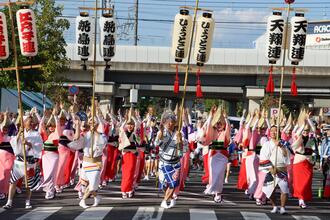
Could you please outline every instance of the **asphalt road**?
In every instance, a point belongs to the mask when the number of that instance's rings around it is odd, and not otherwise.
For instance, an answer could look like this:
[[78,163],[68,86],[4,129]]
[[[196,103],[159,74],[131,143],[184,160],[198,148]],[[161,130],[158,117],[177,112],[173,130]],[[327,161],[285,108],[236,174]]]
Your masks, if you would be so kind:
[[[102,197],[101,206],[84,210],[78,206],[79,200],[76,192],[71,188],[65,189],[63,193],[57,195],[54,200],[44,200],[44,192],[34,192],[32,200],[33,209],[29,210],[24,210],[24,194],[17,195],[14,200],[14,207],[10,210],[4,210],[0,207],[0,220],[18,219],[39,220],[46,219],[53,220],[76,219],[92,219],[137,220],[162,220],[166,219],[173,220],[204,220],[208,219],[212,220],[221,219],[227,220],[236,219],[254,220],[287,219],[310,220],[330,220],[330,201],[317,198],[317,191],[320,184],[321,177],[319,173],[316,173],[313,181],[313,187],[314,197],[313,202],[308,203],[309,207],[303,210],[298,207],[298,201],[290,198],[287,207],[288,215],[270,214],[271,206],[256,206],[254,201],[249,200],[244,194],[244,192],[236,190],[235,186],[237,179],[238,170],[233,170],[229,183],[224,186],[224,203],[220,204],[214,203],[211,196],[204,195],[203,192],[205,188],[200,181],[201,172],[191,172],[190,179],[187,183],[185,191],[181,193],[174,208],[165,210],[159,207],[162,200],[163,193],[155,188],[155,178],[148,181],[142,181],[139,188],[136,193],[134,198],[122,200],[120,190],[120,180],[110,184],[105,188],[99,191]],[[94,199],[90,199],[86,202],[91,205]],[[5,204],[5,201],[0,201],[1,206]]]

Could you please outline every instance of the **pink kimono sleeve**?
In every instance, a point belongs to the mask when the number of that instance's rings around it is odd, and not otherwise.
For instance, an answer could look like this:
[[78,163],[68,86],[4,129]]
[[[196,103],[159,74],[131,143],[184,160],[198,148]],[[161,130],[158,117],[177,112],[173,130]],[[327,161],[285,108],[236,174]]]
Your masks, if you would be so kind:
[[213,141],[214,135],[215,132],[213,127],[212,126],[211,121],[212,121],[210,117],[206,122],[207,123],[205,129],[203,129],[204,145],[208,145]]
[[249,145],[249,149],[254,150],[255,150],[258,143],[260,139],[260,135],[259,135],[257,130],[253,130],[255,131],[252,131]]
[[240,125],[238,132],[235,136],[234,141],[237,143],[241,143],[242,141],[243,135],[244,125]]
[[231,136],[230,135],[231,128],[230,123],[228,119],[226,119],[226,125],[225,129],[224,144],[226,148],[228,145],[229,145]]

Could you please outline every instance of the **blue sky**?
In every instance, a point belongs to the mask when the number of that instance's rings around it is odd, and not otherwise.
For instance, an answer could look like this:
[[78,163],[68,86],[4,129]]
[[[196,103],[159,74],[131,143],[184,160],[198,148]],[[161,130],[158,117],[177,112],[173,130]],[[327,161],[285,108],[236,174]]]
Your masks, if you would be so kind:
[[[271,12],[273,7],[285,7],[284,0],[200,0],[200,7],[209,9],[214,11],[214,16],[217,23],[214,36],[213,47],[220,48],[250,48],[254,47],[253,41],[265,32],[266,27],[265,22],[267,17]],[[139,45],[156,46],[171,46],[172,22],[180,6],[193,6],[196,0],[139,0]],[[115,5],[117,19],[120,27],[119,31],[121,34],[118,44],[125,45],[133,45],[134,32],[131,25],[126,25],[135,21],[128,18],[134,18],[134,6],[135,0],[111,0]],[[326,20],[330,19],[330,1],[321,0],[317,1],[313,0],[296,0],[293,7],[307,9],[306,16],[309,21],[322,20]],[[60,4],[64,5],[64,10],[63,15],[70,17],[73,23],[73,18],[79,14],[78,6],[91,6],[95,4],[95,0],[55,0]],[[74,40],[74,22],[66,36],[69,42]],[[130,28],[129,31],[123,31],[123,27]]]

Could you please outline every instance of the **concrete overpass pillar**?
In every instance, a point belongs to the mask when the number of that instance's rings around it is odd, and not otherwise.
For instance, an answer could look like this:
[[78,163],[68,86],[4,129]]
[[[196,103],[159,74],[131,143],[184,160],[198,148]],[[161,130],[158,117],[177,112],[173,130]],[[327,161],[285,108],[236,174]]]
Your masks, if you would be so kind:
[[254,87],[250,86],[252,87],[246,87],[246,98],[248,101],[247,105],[248,104],[247,108],[249,112],[254,112],[255,109],[260,109],[260,102],[262,98],[264,98],[265,93],[264,89],[258,87]]
[[[190,99],[187,99],[185,102],[185,108],[187,108],[192,109],[192,108],[194,104],[194,100]],[[180,103],[181,105],[181,102]]]
[[233,102],[229,101],[228,104],[229,110],[229,114],[228,112],[229,116],[236,116],[237,112],[237,102]]
[[107,111],[108,105],[110,108],[110,112],[111,110],[114,111],[115,109],[114,102],[114,98],[111,96],[100,96],[100,102],[99,100],[100,108],[104,116]]
[[257,109],[260,109],[260,100],[250,99],[249,98],[248,107],[248,111],[250,112],[254,112],[256,108]]

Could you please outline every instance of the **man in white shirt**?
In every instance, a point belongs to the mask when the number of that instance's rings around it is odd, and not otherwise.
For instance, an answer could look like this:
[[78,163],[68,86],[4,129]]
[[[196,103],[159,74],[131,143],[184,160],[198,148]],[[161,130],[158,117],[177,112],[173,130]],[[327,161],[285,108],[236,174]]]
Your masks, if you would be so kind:
[[263,191],[267,197],[270,201],[273,207],[271,213],[275,213],[278,211],[278,207],[276,206],[275,197],[275,192],[276,186],[279,186],[281,193],[281,203],[280,214],[286,214],[285,205],[287,201],[287,196],[289,192],[288,182],[287,177],[287,167],[290,163],[289,151],[287,149],[285,141],[280,141],[276,139],[277,127],[273,125],[270,130],[270,140],[264,143],[261,149],[260,156],[260,161],[269,161],[268,166],[265,166],[264,169],[268,170],[263,187]]

